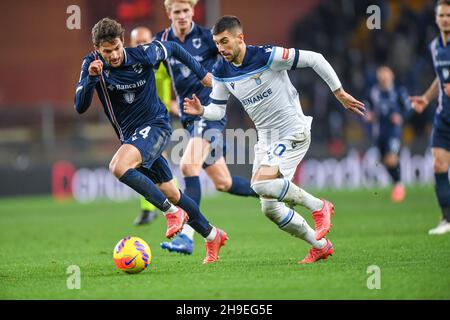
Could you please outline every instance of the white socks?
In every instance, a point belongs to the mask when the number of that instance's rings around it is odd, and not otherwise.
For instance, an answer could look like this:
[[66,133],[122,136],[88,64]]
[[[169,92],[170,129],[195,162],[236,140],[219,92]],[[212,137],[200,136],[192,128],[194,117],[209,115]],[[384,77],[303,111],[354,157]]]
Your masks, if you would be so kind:
[[317,248],[322,248],[326,245],[326,241],[324,238],[318,241],[315,238],[315,232],[308,224],[305,219],[296,212],[288,207],[284,204],[275,200],[261,199],[262,212],[272,221],[278,225],[280,229],[289,233],[294,236],[304,240],[314,247]]
[[276,199],[281,202],[291,203],[295,205],[301,205],[313,212],[314,211],[321,210],[323,206],[323,201],[313,196],[290,181],[285,179],[278,178],[278,179],[259,181],[252,184],[253,190],[259,195],[263,197],[271,198]]
[[178,211],[179,209],[175,206],[172,204],[171,204],[170,208],[165,212],[162,213],[165,215],[168,213],[174,213]]
[[[181,232],[183,234],[193,241],[194,239],[194,235],[195,231],[191,226],[186,223],[186,225],[185,223]],[[214,227],[213,226],[211,231],[205,239],[207,241],[211,241],[215,239],[217,233],[217,229]]]
[[181,232],[183,234],[189,238],[189,239],[193,240],[194,238],[194,234],[195,230],[188,224],[186,222],[186,225],[185,223]]
[[218,230],[214,227],[212,227],[212,229],[208,236],[205,239],[205,241],[209,242],[214,240],[217,234]]

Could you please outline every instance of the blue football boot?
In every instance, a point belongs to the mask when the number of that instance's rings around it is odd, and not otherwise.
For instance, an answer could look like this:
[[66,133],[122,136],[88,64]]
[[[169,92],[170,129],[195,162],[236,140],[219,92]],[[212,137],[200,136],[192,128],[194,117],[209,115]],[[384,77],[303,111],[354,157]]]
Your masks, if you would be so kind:
[[175,252],[185,254],[192,254],[193,250],[193,245],[194,245],[192,240],[184,234],[181,233],[175,237],[171,242],[163,242],[160,244],[161,248],[169,251],[170,252]]

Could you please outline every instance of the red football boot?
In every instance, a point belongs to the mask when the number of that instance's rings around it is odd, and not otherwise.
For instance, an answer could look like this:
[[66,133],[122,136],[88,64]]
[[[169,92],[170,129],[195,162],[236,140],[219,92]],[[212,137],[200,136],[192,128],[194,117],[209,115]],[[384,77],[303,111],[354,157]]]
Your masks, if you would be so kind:
[[216,261],[219,259],[219,255],[218,255],[221,247],[225,245],[226,240],[228,240],[228,237],[226,232],[217,228],[217,233],[214,239],[214,240],[206,242],[206,256],[202,263],[206,264],[211,263]]
[[394,202],[399,203],[403,201],[406,195],[406,191],[404,186],[401,184],[396,184],[393,188],[391,195],[391,200]]
[[188,220],[188,216],[186,212],[182,209],[178,207],[178,211],[174,213],[166,213],[165,216],[167,224],[167,226],[166,237],[170,239],[174,236],[179,232],[181,231],[184,225],[187,221]]
[[330,202],[326,200],[322,199],[324,204],[322,210],[315,211],[311,214],[315,223],[315,239],[318,240],[322,239],[329,231],[332,225],[331,222],[331,218],[334,213],[334,205]]
[[302,260],[297,263],[301,264],[306,264],[313,263],[321,259],[325,259],[325,260],[333,253],[334,249],[332,244],[327,238],[327,242],[323,249],[319,249],[315,248],[311,248],[306,257]]

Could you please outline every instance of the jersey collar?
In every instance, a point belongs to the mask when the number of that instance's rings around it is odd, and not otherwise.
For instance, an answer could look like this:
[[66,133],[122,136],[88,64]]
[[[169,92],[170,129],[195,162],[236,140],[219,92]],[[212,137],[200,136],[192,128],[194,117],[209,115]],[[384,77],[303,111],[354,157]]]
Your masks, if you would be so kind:
[[124,46],[124,64],[127,63],[127,56],[126,49]]
[[237,65],[233,63],[231,63],[234,67],[239,68],[240,68],[246,65],[248,59],[249,59],[248,55],[249,57],[249,47],[250,46],[246,45],[246,51],[245,53],[241,64]]
[[[196,26],[195,22],[193,21],[192,20],[192,25],[190,31],[186,35],[185,39],[186,39],[191,35],[194,30],[194,29]],[[170,28],[170,32],[172,33],[172,36],[178,40],[179,40],[179,39],[176,35],[174,31],[173,24],[172,24]]]

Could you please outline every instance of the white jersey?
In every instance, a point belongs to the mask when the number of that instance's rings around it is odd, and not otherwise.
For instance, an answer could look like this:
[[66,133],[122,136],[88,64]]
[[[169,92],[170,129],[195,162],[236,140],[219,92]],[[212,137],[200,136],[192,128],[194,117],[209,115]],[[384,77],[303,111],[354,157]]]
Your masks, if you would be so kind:
[[[241,65],[237,66],[227,62],[223,59],[217,63],[213,69],[213,89],[211,95],[211,105],[205,108],[204,117],[209,120],[217,119],[217,115],[208,115],[208,108],[220,106],[224,109],[230,93],[239,99],[257,128],[259,138],[267,141],[275,139],[293,139],[311,128],[312,117],[304,115],[301,107],[298,93],[288,77],[287,70],[293,70],[299,66],[300,53],[306,51],[270,46],[247,46],[245,56]],[[333,86],[340,86],[340,83],[334,83]],[[340,82],[335,75],[334,81]]]
[[260,139],[265,140],[274,139],[276,135],[280,138],[288,138],[310,130],[312,118],[303,114],[300,104],[298,92],[292,84],[285,69],[291,68],[295,58],[295,51],[271,46],[260,47],[248,46],[243,63],[239,66],[224,62],[213,69],[213,89],[211,96],[213,102],[227,100],[231,93],[239,100],[255,125]]

